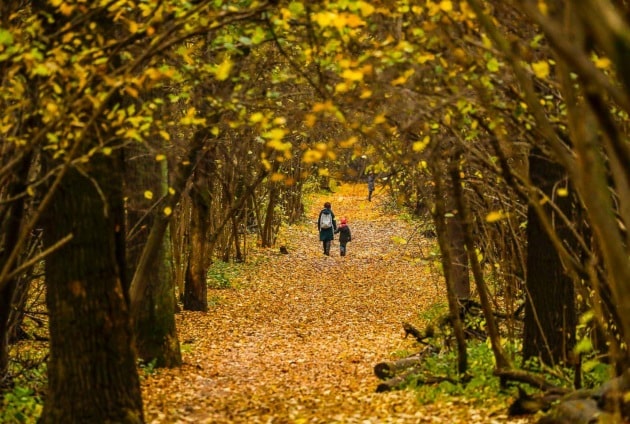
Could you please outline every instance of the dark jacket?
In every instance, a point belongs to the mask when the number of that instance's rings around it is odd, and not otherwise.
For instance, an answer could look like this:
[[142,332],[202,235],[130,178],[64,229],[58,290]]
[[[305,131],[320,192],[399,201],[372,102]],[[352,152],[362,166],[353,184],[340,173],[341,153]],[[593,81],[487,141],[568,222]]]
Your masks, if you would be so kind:
[[[336,230],[337,226],[334,213],[329,209],[324,208],[320,213],[318,217],[317,223],[318,227],[320,241],[325,241],[334,240],[334,231]],[[332,228],[324,229],[320,228],[321,214],[328,213],[332,214],[332,221],[333,225]]]
[[345,245],[346,243],[351,241],[352,237],[351,236],[351,232],[349,226],[345,225],[346,224],[342,224],[336,229],[335,233],[339,233],[339,242],[341,245]]
[[373,174],[369,174],[367,178],[368,190],[370,191],[374,191],[375,187],[375,178]]

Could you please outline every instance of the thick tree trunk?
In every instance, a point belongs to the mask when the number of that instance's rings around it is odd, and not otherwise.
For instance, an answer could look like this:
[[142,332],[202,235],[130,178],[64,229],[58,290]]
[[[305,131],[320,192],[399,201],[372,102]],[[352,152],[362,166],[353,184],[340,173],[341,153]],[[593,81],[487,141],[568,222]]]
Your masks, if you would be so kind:
[[[527,296],[523,342],[523,358],[540,357],[544,363],[553,364],[567,360],[575,341],[576,316],[573,283],[564,271],[560,258],[534,209],[530,206],[528,210],[527,236],[528,240],[527,257],[527,276],[526,280]],[[570,216],[570,197],[559,198],[553,194],[556,186],[564,177],[563,169],[543,156],[536,148],[530,155],[530,177],[532,182],[554,201],[566,215]],[[566,241],[569,233],[561,219],[551,219],[560,240]]]
[[125,256],[118,253],[120,233],[124,233],[122,186],[120,175],[120,162],[111,157],[95,155],[83,171],[69,170],[53,199],[47,215],[44,230],[44,244],[50,246],[70,233],[73,239],[46,259],[47,303],[50,314],[50,358],[48,366],[48,390],[43,412],[39,420],[41,424],[74,423],[143,423],[142,402],[134,352],[130,318],[121,271],[125,265],[119,261]]

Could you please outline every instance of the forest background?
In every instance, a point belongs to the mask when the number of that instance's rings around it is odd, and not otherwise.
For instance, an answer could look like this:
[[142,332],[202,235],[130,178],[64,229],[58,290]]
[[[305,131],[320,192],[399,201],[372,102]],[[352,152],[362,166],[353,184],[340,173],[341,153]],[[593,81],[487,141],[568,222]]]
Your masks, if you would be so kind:
[[[474,299],[483,312],[483,330],[492,348],[496,376],[503,383],[518,381],[540,389],[558,388],[509,355],[509,344],[522,343],[521,356],[545,369],[571,369],[573,387],[582,387],[585,376],[601,364],[611,367],[623,392],[628,384],[628,339],[630,332],[630,261],[627,225],[630,220],[630,153],[627,139],[628,101],[629,6],[625,0],[401,1],[139,1],[23,0],[0,4],[0,138],[0,379],[10,391],[24,366],[9,355],[9,347],[35,323],[48,325],[47,390],[40,422],[140,422],[144,421],[136,359],[156,367],[176,367],[182,362],[174,318],[178,300],[184,310],[207,311],[207,272],[213,261],[245,261],[248,233],[264,247],[274,246],[280,225],[299,221],[304,213],[303,195],[310,183],[326,189],[334,180],[354,180],[373,169],[398,205],[431,218],[438,244],[460,377],[468,370],[465,300]],[[627,395],[591,398],[597,410],[628,416]],[[498,317],[523,317],[522,332],[504,328]],[[29,308],[39,294],[45,293],[45,311]]]

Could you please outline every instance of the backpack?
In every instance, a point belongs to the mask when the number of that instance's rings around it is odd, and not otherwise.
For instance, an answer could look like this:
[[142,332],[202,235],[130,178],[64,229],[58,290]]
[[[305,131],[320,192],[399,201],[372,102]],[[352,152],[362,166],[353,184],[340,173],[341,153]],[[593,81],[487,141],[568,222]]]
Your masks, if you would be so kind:
[[333,225],[332,220],[332,214],[329,212],[322,212],[320,219],[320,229],[327,229],[332,228]]

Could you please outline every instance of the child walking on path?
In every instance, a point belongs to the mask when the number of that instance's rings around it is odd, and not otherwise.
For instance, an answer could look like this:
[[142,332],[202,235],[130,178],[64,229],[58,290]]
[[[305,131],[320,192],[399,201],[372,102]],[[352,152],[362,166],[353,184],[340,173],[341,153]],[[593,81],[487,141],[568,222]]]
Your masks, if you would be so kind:
[[346,244],[351,241],[351,232],[349,227],[347,224],[347,219],[342,217],[340,225],[335,231],[335,233],[339,233],[340,256],[346,256]]

